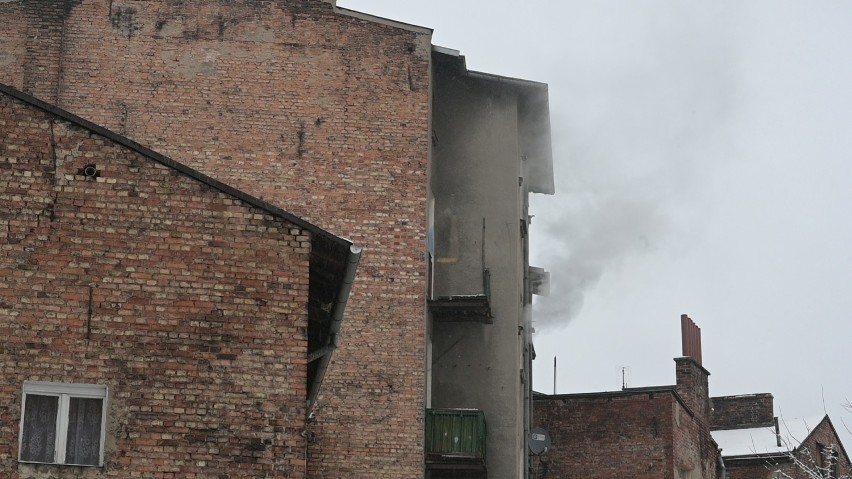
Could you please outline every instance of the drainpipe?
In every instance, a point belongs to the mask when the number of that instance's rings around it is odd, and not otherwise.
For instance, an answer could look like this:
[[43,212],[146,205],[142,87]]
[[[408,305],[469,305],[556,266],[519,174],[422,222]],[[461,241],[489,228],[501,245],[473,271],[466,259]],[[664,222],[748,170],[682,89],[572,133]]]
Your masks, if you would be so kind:
[[319,390],[333,353],[339,346],[339,334],[345,309],[353,284],[363,248],[354,244],[350,246],[343,279],[332,311],[328,345],[311,356],[321,355],[318,357],[309,357],[309,362],[315,359],[320,359],[317,372],[317,380],[312,385],[308,396],[306,413],[309,417],[315,405]]
[[720,469],[720,476],[719,474],[720,479],[727,479],[727,473],[721,449],[718,452],[718,461]]

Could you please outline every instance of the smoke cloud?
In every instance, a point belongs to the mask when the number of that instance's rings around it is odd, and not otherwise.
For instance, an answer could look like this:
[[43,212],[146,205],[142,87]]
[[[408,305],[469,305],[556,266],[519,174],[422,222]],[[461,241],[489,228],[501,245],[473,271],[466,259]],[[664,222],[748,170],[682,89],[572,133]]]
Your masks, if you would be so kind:
[[[539,215],[533,223],[532,246],[533,263],[551,272],[551,296],[535,299],[533,320],[538,331],[556,329],[581,314],[585,297],[607,272],[617,268],[627,258],[654,250],[662,242],[675,241],[672,216],[684,213],[687,204],[703,201],[700,181],[732,157],[729,120],[737,98],[737,24],[733,10],[717,4],[673,3],[587,2],[565,29],[569,38],[553,52],[562,64],[557,82],[562,90],[551,89],[552,131],[557,192],[555,197],[532,196],[532,213]],[[700,229],[700,220],[692,224]]]

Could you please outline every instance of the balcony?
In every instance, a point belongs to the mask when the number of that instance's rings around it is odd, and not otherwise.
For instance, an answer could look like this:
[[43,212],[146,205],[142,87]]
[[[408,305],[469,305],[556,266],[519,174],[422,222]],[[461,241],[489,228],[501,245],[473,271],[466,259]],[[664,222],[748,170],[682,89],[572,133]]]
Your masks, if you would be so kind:
[[486,478],[485,456],[486,448],[486,428],[484,412],[474,409],[426,409],[426,461],[427,477],[431,479],[471,478]]

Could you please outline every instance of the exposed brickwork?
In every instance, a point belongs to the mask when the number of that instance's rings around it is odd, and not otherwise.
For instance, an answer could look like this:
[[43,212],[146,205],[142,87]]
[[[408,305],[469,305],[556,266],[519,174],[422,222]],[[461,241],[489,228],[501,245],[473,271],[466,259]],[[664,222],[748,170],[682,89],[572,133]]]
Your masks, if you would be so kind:
[[[780,477],[795,479],[812,479],[816,477],[804,471],[802,465],[813,470],[819,471],[824,464],[820,458],[820,446],[833,448],[837,452],[838,464],[838,477],[848,477],[852,471],[852,466],[834,429],[828,420],[824,420],[816,426],[810,434],[797,449],[795,456],[800,465],[789,457],[732,461],[727,462],[728,479],[774,479]],[[829,477],[826,473],[825,477]]]
[[735,396],[715,397],[711,398],[712,411],[711,416],[711,429],[731,429],[772,425],[774,421],[773,395],[766,393],[760,394],[754,394]]
[[[425,260],[427,165],[429,146],[429,80],[430,40],[428,31],[412,31],[337,14],[328,2],[303,0],[171,1],[111,0],[5,2],[0,7],[0,82],[20,86],[69,110],[130,137],[139,142],[365,246],[365,252],[343,326],[340,348],[335,354],[318,403],[309,454],[311,478],[419,477],[423,475],[423,420],[425,400]],[[50,34],[33,36],[44,21]]]
[[695,414],[702,421],[709,426],[710,419],[709,383],[708,381],[710,373],[691,357],[674,358],[676,365],[676,383],[678,392],[685,401],[687,405]]
[[[307,307],[310,233],[126,148],[5,95],[0,95],[0,337],[4,338],[0,353],[0,462],[1,477],[105,477],[128,478],[275,477],[304,478],[305,423]],[[21,411],[21,386],[27,380],[105,384],[110,387],[105,468],[80,468],[18,464],[18,430]],[[101,176],[87,179],[80,170],[90,164],[97,165]]]
[[[636,478],[677,478],[677,470],[693,470],[705,478],[715,477],[715,451],[700,439],[701,424],[678,402],[673,391],[610,393],[541,397],[535,401],[535,422],[549,431],[553,445],[543,457],[532,461],[537,477],[558,478],[566,477],[601,478],[625,477]],[[545,476],[543,462],[548,464]]]

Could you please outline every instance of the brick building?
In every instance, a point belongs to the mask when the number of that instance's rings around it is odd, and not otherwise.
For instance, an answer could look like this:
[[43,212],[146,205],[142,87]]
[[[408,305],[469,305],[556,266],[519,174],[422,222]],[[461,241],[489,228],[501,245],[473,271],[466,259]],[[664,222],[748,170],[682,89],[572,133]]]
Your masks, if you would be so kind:
[[[510,478],[526,474],[526,432],[529,424],[531,348],[529,306],[533,276],[528,264],[528,193],[553,193],[546,85],[468,71],[459,53],[431,46],[431,30],[338,8],[333,1],[297,0],[174,1],[170,0],[27,0],[0,4],[0,82],[78,115],[233,187],[366,248],[340,333],[309,339],[307,374],[323,378],[323,388],[308,390],[311,412],[304,435],[308,477],[422,477],[425,473],[424,431],[427,405],[431,400],[443,407],[481,409],[491,416],[487,463],[489,477]],[[468,294],[456,288],[446,242],[426,240],[452,237],[461,248],[460,265],[482,257],[474,272],[492,274],[494,291],[486,325],[459,321],[455,303],[437,326],[433,320],[438,292],[451,298]],[[501,183],[472,190],[452,178],[456,167],[465,175],[498,175]],[[466,356],[440,356],[443,347],[463,337],[477,347]],[[472,386],[452,370],[458,365],[471,365],[485,381]],[[446,123],[458,114],[476,120],[465,128],[450,128]],[[312,301],[309,315],[323,315],[334,301]],[[445,103],[444,99],[472,91],[468,104]],[[499,215],[491,207],[495,199],[513,206]],[[476,295],[492,297],[483,279]],[[478,208],[460,212],[461,198]]]
[[535,402],[535,423],[548,430],[552,440],[552,448],[533,462],[535,479],[580,477],[601,479],[616,477],[682,479],[714,479],[718,477],[719,456],[717,446],[709,434],[708,373],[701,364],[700,343],[692,340],[696,337],[694,323],[684,316],[684,357],[676,358],[676,385],[644,388],[627,388],[621,391],[581,394],[537,395]]
[[773,395],[764,393],[737,396],[715,397],[711,399],[714,409],[713,414],[712,435],[721,448],[728,479],[811,479],[818,478],[835,479],[851,476],[852,464],[828,415],[806,418],[779,418],[774,416]]
[[710,397],[708,379],[710,373],[702,367],[700,330],[685,314],[681,318],[683,357],[676,358],[676,385],[640,388],[626,388],[621,391],[580,394],[537,395],[535,402],[535,423],[548,430],[552,440],[551,448],[533,461],[534,478],[610,478],[614,477],[692,479],[835,479],[848,477],[851,471],[849,458],[828,416],[821,416],[809,419],[778,419],[773,412],[773,396],[768,394]]
[[[320,386],[324,370],[308,366],[307,352],[333,342],[357,264],[358,250],[350,243],[269,204],[238,191],[104,129],[5,86],[0,86],[0,246],[0,334],[5,338],[0,350],[0,469],[5,477],[306,477],[304,442],[309,393]],[[313,306],[331,303],[327,312]]]

